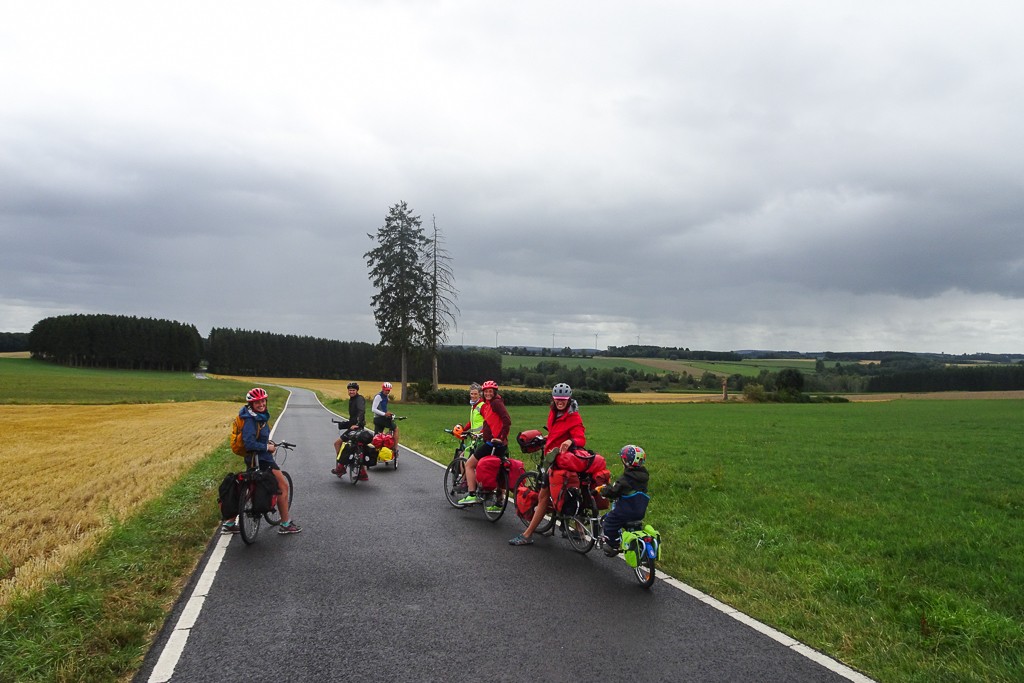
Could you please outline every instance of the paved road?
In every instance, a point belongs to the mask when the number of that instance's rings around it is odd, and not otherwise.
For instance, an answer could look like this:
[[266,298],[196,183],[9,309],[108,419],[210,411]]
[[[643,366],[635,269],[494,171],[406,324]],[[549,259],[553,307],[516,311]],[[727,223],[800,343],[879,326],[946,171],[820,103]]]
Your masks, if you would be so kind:
[[[305,531],[284,537],[264,525],[254,546],[245,546],[239,537],[212,544],[203,564],[223,558],[211,584],[201,565],[135,681],[166,680],[173,663],[172,681],[554,681],[581,680],[831,682],[850,680],[721,611],[659,579],[649,593],[639,587],[622,561],[605,558],[599,551],[581,557],[562,539],[544,538],[531,547],[513,548],[505,542],[523,528],[510,509],[496,525],[486,521],[480,510],[454,510],[442,496],[442,468],[406,450],[397,471],[372,469],[369,481],[353,485],[329,475],[331,445],[337,434],[331,416],[308,390],[296,389],[275,429],[275,438],[299,444],[285,464],[296,485],[294,516]],[[178,659],[170,653],[188,636]]]

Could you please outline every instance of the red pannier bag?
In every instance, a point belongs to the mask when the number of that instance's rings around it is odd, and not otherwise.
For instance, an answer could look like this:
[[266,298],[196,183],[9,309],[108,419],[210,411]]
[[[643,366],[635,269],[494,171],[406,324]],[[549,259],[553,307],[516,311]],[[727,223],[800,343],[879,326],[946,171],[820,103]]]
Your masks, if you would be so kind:
[[554,462],[554,468],[565,470],[578,473],[589,471],[593,464],[595,455],[585,449],[579,448],[578,449],[566,451],[557,455]]
[[484,489],[491,490],[495,489],[497,485],[498,472],[502,462],[500,457],[492,455],[487,455],[480,459],[477,464],[476,471],[478,486]]
[[551,498],[557,511],[561,512],[563,508],[565,497],[565,490],[569,488],[577,488],[581,485],[578,473],[560,469],[551,469],[548,474]]
[[517,514],[524,519],[531,519],[539,499],[538,492],[527,486],[525,481],[517,490],[515,499]]
[[611,478],[611,473],[606,467],[592,475],[592,495],[598,510],[606,510],[610,508],[610,501],[606,498],[598,493],[596,488],[609,483]]
[[506,461],[505,465],[508,471],[508,484],[510,488],[515,486],[519,479],[525,472],[524,463],[520,460],[510,458]]

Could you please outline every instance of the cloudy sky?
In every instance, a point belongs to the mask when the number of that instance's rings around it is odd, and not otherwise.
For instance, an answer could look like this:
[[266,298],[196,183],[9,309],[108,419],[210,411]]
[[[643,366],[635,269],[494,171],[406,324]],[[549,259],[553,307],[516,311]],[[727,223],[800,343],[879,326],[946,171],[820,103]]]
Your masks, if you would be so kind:
[[125,314],[192,322],[205,337],[214,326],[377,342],[365,254],[391,206],[404,200],[428,228],[436,220],[452,258],[461,311],[451,343],[590,347],[639,343],[719,350],[759,348],[816,351],[1024,352],[1024,4],[1000,2],[765,2],[445,1],[11,2],[0,6],[0,331],[27,331],[43,316],[82,312]]

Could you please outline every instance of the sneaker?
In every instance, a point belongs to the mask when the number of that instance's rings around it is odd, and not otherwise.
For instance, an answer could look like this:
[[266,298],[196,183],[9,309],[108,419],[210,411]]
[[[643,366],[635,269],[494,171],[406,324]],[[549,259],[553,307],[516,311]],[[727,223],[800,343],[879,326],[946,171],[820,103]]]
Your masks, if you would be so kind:
[[613,542],[603,536],[602,541],[602,548],[605,554],[609,557],[613,557],[619,553],[619,539]]
[[358,478],[359,481],[368,481],[368,473],[366,467],[361,467]]
[[338,476],[343,476],[346,472],[346,466],[339,463],[336,467],[329,471]]
[[470,494],[456,502],[461,505],[469,505],[481,503],[481,499],[474,494]]
[[533,537],[528,537],[522,534],[520,534],[513,538],[508,541],[509,545],[518,546],[530,545],[534,543]]
[[499,513],[503,511],[503,507],[499,505],[490,505],[486,507],[486,511],[492,513]]
[[222,524],[221,529],[221,534],[236,534],[240,532],[240,528],[236,521],[227,521]]
[[299,533],[302,531],[301,527],[293,521],[288,522],[280,524],[278,528],[278,534],[288,534]]

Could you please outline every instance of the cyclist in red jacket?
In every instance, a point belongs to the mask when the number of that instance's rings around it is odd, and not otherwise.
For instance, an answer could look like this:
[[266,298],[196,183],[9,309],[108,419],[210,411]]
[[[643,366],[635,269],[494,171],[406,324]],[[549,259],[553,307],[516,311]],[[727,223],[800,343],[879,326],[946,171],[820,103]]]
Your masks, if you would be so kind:
[[498,385],[494,380],[487,380],[481,386],[484,402],[480,409],[484,419],[482,430],[483,440],[466,463],[465,471],[468,490],[468,495],[458,501],[462,505],[478,504],[481,500],[476,494],[476,467],[479,459],[487,455],[493,454],[503,458],[507,457],[507,440],[511,425],[511,419],[498,392]]
[[[554,467],[554,460],[558,454],[586,446],[585,428],[576,401],[572,399],[572,390],[568,384],[558,383],[552,389],[552,399],[547,424],[548,434],[545,447],[552,446],[548,453]],[[550,495],[550,488],[546,479],[542,483],[533,517],[524,532],[509,540],[509,544],[517,546],[534,544],[533,533],[547,512]]]

